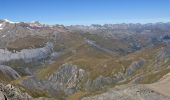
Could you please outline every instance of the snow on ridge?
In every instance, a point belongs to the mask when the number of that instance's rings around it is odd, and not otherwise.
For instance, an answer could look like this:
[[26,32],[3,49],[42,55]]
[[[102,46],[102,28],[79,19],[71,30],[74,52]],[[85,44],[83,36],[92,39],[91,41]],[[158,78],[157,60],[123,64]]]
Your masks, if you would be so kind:
[[8,22],[12,24],[18,23],[20,22],[14,22],[7,19],[4,19],[5,22]]
[[3,28],[1,23],[0,26],[0,30],[4,29]]

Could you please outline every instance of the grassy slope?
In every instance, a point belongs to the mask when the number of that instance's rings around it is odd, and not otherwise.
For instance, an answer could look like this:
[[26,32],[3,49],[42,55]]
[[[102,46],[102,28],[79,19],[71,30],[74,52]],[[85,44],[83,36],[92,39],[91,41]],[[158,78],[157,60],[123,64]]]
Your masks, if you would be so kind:
[[9,43],[7,46],[7,49],[10,50],[14,50],[18,51],[23,49],[36,48],[44,47],[46,42],[47,42],[47,39],[45,37],[37,36],[26,36],[28,37],[21,38]]
[[[82,37],[78,34],[75,35],[71,34],[62,34],[64,38],[60,40],[56,43],[55,50],[59,51],[64,48],[66,52],[60,57],[52,64],[48,65],[47,64],[45,68],[39,70],[37,74],[38,78],[42,79],[46,79],[51,74],[57,70],[59,66],[65,63],[71,63],[77,65],[82,68],[90,72],[90,78],[93,79],[101,75],[106,76],[110,76],[120,72],[124,73],[128,66],[134,61],[136,61],[140,59],[140,58],[144,58],[146,62],[143,68],[136,71],[133,76],[130,80],[142,74],[146,74],[143,81],[140,82],[143,83],[149,83],[154,82],[170,71],[170,70],[162,70],[156,73],[153,71],[154,67],[156,54],[159,52],[164,45],[163,44],[159,44],[155,47],[151,47],[142,49],[136,52],[128,54],[129,55],[123,56],[122,55],[116,56],[110,55],[107,53],[97,49],[83,42],[83,37]],[[70,100],[74,98],[75,100],[80,98],[85,95],[90,94],[81,91],[69,97]],[[32,96],[38,97],[36,96],[47,95],[40,92],[42,91],[32,91],[31,94],[36,94]],[[105,41],[105,40],[95,37],[91,37],[94,38],[102,43],[104,42],[101,41]],[[165,64],[162,64],[162,67],[166,68],[169,64],[169,62]],[[108,44],[108,48],[110,46],[109,43],[111,42],[105,42],[104,44]],[[25,90],[29,92],[31,91],[29,90]]]
[[[121,64],[125,62],[118,62],[117,59],[121,56],[114,56],[107,53],[91,46],[85,43],[83,37],[79,34],[76,33],[69,35],[69,37],[67,36],[68,34],[64,36],[66,38],[60,39],[60,43],[62,42],[65,47],[57,45],[57,49],[58,51],[58,47],[66,48],[68,51],[55,61],[55,63],[48,65],[37,73],[38,77],[42,79],[45,78],[46,78],[52,73],[62,64],[66,63],[70,63],[75,64],[84,69],[90,72],[91,78],[93,79],[99,76],[99,75],[108,76],[112,74],[112,72],[117,72],[122,69],[122,68]],[[109,42],[108,42],[105,40],[101,39],[101,37],[97,37],[95,38],[98,42],[99,41],[103,42],[109,46],[111,41]],[[93,36],[89,36],[93,38],[95,37]]]
[[[93,80],[94,79],[100,75],[107,76],[109,76],[117,73],[120,72],[124,73],[125,69],[133,62],[139,60],[140,58],[144,58],[146,62],[143,69],[141,69],[135,73],[136,75],[145,73],[150,71],[153,70],[154,63],[156,55],[164,45],[165,44],[158,44],[157,46],[153,47],[147,47],[137,51],[133,53],[127,54],[126,56],[120,55],[116,56],[112,55],[110,55],[107,53],[93,47],[83,42],[84,41],[82,37],[78,34],[71,34],[73,35],[68,34],[71,36],[63,36],[68,38],[63,39],[62,43],[63,42],[68,43],[64,45],[67,45],[66,48],[73,47],[69,50],[58,59],[55,62],[55,63],[48,65],[43,69],[38,72],[38,77],[42,79],[47,78],[52,73],[61,65],[65,63],[71,63],[77,65],[82,68],[90,72],[90,76]],[[98,37],[96,37],[92,35],[86,34],[88,35],[84,37],[88,37],[90,39],[97,41],[96,43],[100,42],[99,44],[103,43],[104,44],[111,46],[111,41],[109,40],[110,42],[107,42],[104,38]],[[122,45],[122,48],[127,48],[126,46],[124,47]],[[77,40],[76,36],[80,37]]]
[[159,44],[156,46],[148,48],[145,48],[141,50],[128,55],[122,58],[122,60],[127,59],[132,62],[138,59],[143,58],[144,58],[146,62],[145,63],[143,68],[136,71],[133,77],[130,78],[133,79],[138,76],[140,75],[144,75],[144,79],[139,83],[151,83],[155,82],[161,78],[163,76],[169,72],[170,72],[170,70],[166,68],[169,66],[170,62],[170,61],[166,62],[167,63],[162,62],[159,66],[160,70],[158,71],[155,70],[158,69],[154,66],[158,65],[155,63],[157,63],[156,61],[157,57],[156,59],[158,53],[165,45],[161,43],[162,44]]

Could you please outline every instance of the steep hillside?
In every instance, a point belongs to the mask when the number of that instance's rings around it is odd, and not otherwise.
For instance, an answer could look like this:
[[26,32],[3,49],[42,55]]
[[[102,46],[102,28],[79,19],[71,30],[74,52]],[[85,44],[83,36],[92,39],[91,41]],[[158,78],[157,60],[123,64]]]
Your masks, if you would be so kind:
[[[111,92],[102,94],[103,97],[116,93],[110,99],[114,98],[116,99],[128,94],[128,99],[133,100],[130,95],[135,94],[135,91],[140,91],[142,99],[147,100],[156,95],[159,98],[164,98],[168,100],[166,96],[159,95],[147,88],[147,89],[141,84],[150,84],[156,82],[165,75],[170,72],[170,47],[169,43],[170,37],[170,27],[169,23],[141,24],[116,24],[94,25],[88,26],[74,25],[70,26],[56,25],[46,25],[38,22],[30,23],[21,22],[19,23],[11,23],[4,20],[0,21],[1,26],[0,33],[0,81],[4,83],[9,83],[20,89],[21,92],[25,92],[34,98],[40,98],[44,97],[49,98],[74,100],[83,98],[85,100],[92,98],[88,96],[93,96],[105,92],[114,87],[120,86],[120,89],[115,89]],[[130,94],[123,93],[128,90]],[[98,100],[98,95],[93,98]],[[138,95],[135,99],[139,99]],[[146,90],[147,93],[142,92]],[[121,100],[127,99],[125,97]],[[149,96],[146,94],[149,93]]]

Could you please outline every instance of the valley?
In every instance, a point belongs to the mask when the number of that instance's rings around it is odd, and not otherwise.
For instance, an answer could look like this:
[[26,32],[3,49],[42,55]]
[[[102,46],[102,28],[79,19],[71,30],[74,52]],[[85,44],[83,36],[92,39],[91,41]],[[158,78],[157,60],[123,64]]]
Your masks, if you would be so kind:
[[22,22],[14,23],[4,20],[0,20],[0,94],[0,98],[7,98],[7,100],[170,100],[169,92],[169,88],[170,77],[168,73],[170,73],[170,23],[160,23],[138,24],[106,24],[102,25],[94,24],[88,26],[82,25],[72,25],[68,26],[60,25],[49,25],[38,22]]

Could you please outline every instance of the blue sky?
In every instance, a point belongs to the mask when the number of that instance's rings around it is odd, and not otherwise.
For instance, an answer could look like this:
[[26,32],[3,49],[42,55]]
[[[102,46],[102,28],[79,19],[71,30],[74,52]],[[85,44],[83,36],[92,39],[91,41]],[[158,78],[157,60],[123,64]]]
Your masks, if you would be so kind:
[[134,23],[141,22],[139,23],[160,22],[170,22],[170,0],[0,0],[0,19],[8,19],[14,21],[39,21],[44,23],[53,24],[63,24],[67,25],[74,24],[86,24],[84,25],[93,24],[117,23]]

